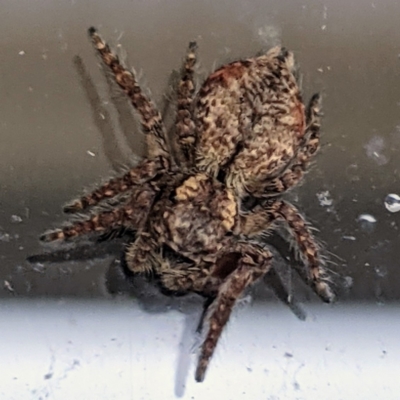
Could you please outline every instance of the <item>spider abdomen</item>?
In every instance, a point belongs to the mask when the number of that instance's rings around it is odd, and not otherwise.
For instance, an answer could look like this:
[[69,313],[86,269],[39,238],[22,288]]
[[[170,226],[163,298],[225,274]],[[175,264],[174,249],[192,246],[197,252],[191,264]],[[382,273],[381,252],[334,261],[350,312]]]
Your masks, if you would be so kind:
[[218,175],[220,169],[228,170],[225,181],[242,197],[245,192],[257,195],[266,180],[274,177],[282,171],[294,157],[299,144],[305,133],[305,110],[294,74],[293,54],[282,48],[277,47],[272,49],[265,55],[244,61],[239,61],[220,68],[207,79],[199,93],[197,108],[197,129],[198,133],[197,154],[197,166],[214,176]]

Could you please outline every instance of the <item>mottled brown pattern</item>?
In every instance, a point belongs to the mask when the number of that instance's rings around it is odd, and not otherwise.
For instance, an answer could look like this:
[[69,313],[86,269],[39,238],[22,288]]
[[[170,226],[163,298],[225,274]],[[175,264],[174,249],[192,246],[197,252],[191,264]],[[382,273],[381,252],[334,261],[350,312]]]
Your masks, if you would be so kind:
[[110,180],[90,193],[83,196],[79,199],[65,206],[63,210],[66,213],[73,213],[82,211],[98,204],[103,200],[108,198],[112,198],[137,186],[140,186],[154,179],[156,175],[164,171],[168,170],[168,163],[161,157],[157,157],[156,159],[144,161],[136,167],[131,169],[122,176]]
[[196,42],[190,42],[185,61],[181,73],[181,78],[177,90],[177,106],[175,123],[176,125],[176,134],[179,147],[180,145],[183,161],[186,165],[190,165],[193,161],[194,156],[193,152],[195,141],[195,124],[193,118],[193,103],[195,92],[194,73],[194,69],[196,61],[196,54],[197,46]]
[[114,75],[117,83],[128,96],[131,101],[133,106],[139,114],[143,130],[147,135],[148,152],[150,158],[161,156],[168,158],[169,154],[166,137],[166,133],[162,118],[160,113],[151,101],[149,101],[143,93],[136,79],[134,72],[126,69],[120,62],[118,57],[112,53],[108,45],[103,41],[94,28],[89,29],[89,35],[103,62],[110,68]]
[[320,249],[303,217],[294,206],[280,199],[280,195],[300,182],[319,146],[320,98],[315,94],[308,106],[304,107],[296,80],[293,54],[280,47],[273,48],[267,54],[223,66],[211,74],[196,93],[194,82],[194,71],[196,60],[196,43],[190,43],[182,69],[177,91],[175,138],[179,154],[173,155],[167,145],[167,136],[160,114],[152,102],[144,96],[133,73],[124,68],[108,46],[92,28],[89,32],[93,44],[138,113],[148,140],[148,153],[144,160],[120,178],[113,179],[65,208],[66,213],[88,210],[89,215],[77,218],[64,228],[46,233],[40,238],[45,241],[66,240],[96,232],[108,232],[116,228],[126,228],[137,233],[124,254],[127,268],[134,274],[146,274],[156,279],[163,291],[174,294],[197,293],[205,297],[204,311],[199,327],[204,333],[196,374],[196,381],[203,381],[209,361],[236,302],[246,288],[262,277],[272,277],[275,273],[271,266],[271,253],[265,248],[264,235],[278,224],[285,226],[291,236],[308,276],[309,285],[326,303],[335,299],[321,259]]

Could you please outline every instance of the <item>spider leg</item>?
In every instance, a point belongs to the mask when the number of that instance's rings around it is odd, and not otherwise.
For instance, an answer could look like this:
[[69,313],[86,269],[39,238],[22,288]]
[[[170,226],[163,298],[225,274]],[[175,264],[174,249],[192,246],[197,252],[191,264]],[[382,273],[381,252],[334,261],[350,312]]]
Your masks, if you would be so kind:
[[184,158],[184,162],[190,166],[193,164],[195,137],[195,125],[193,115],[193,100],[196,87],[194,81],[194,68],[196,64],[196,58],[197,42],[190,42],[186,55],[185,61],[182,67],[180,80],[178,85],[177,96],[177,106],[175,123],[178,146]]
[[195,125],[193,115],[193,100],[195,92],[194,73],[194,69],[196,62],[196,52],[197,46],[196,42],[191,42],[190,41],[184,64],[182,67],[180,79],[177,91],[177,107],[175,123],[177,139],[181,156],[186,164],[192,165],[194,156],[195,136]]
[[223,329],[227,322],[237,299],[243,294],[244,290],[269,271],[272,254],[267,250],[262,249],[249,244],[239,243],[236,246],[228,250],[229,253],[235,252],[241,254],[237,264],[237,268],[231,273],[228,276],[221,285],[214,301],[209,308],[208,312],[206,336],[201,349],[195,377],[197,382],[203,382],[207,368]]
[[308,225],[297,209],[292,205],[284,201],[274,201],[273,203],[269,203],[255,207],[249,215],[242,217],[243,232],[250,237],[265,233],[272,223],[279,221],[284,221],[290,234],[293,238],[300,257],[307,267],[308,271],[308,282],[319,297],[325,302],[330,303],[334,301],[335,296],[329,285],[327,275],[323,267],[323,262],[320,252],[320,248],[315,239]]
[[[306,319],[306,315],[304,311],[297,302],[293,300],[282,280],[275,268],[272,265],[269,270],[264,277],[265,282],[270,288],[274,293],[276,297],[292,310],[296,317],[303,321]],[[203,305],[203,310],[198,323],[196,330],[197,334],[202,332],[206,316],[209,308],[216,298],[213,296],[209,296],[211,297],[207,297]]]
[[110,68],[114,75],[117,83],[129,97],[133,106],[139,112],[142,128],[147,135],[148,157],[153,158],[158,156],[162,156],[169,160],[169,153],[168,149],[165,129],[160,112],[156,108],[154,104],[144,95],[136,79],[134,72],[128,70],[122,66],[117,56],[112,53],[108,44],[104,42],[98,34],[95,28],[91,27],[88,32],[91,39],[103,62]]
[[137,166],[131,169],[121,177],[114,178],[110,180],[90,193],[83,196],[79,199],[72,202],[64,207],[63,211],[67,213],[72,213],[79,212],[96,205],[103,200],[106,199],[112,198],[135,187],[142,185],[151,180],[159,173],[165,171],[168,167],[166,160],[161,157],[151,160],[146,160],[142,162]]
[[136,229],[142,224],[146,217],[153,201],[155,193],[149,186],[145,189],[142,188],[133,193],[128,202],[112,209],[94,213],[87,218],[77,220],[62,228],[44,233],[40,238],[41,241],[48,242],[59,240],[67,240],[75,238],[95,232],[100,233],[108,232],[120,228]]
[[134,274],[149,274],[153,269],[153,265],[151,261],[155,243],[152,241],[149,233],[143,230],[136,238],[134,242],[129,245],[126,250],[125,255],[126,266],[129,271]]
[[304,137],[304,141],[301,145],[296,155],[292,161],[282,174],[266,182],[265,191],[270,197],[282,193],[295,186],[302,180],[307,169],[314,155],[316,154],[320,147],[320,135],[321,99],[319,94],[315,94],[311,99],[306,110],[306,132]]

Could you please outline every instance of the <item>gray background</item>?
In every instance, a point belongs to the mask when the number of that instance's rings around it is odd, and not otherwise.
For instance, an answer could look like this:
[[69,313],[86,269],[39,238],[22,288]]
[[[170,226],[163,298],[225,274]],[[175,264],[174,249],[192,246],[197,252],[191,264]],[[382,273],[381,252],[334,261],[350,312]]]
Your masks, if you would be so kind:
[[[118,398],[159,398],[151,384],[154,368],[168,368],[171,359],[180,362],[175,351],[194,324],[180,315],[190,315],[201,306],[163,299],[143,303],[134,299],[153,289],[141,286],[120,306],[111,300],[99,301],[109,293],[106,283],[113,257],[97,260],[28,264],[25,257],[45,251],[38,241],[40,233],[63,222],[61,206],[87,188],[109,177],[116,164],[128,162],[132,149],[140,155],[142,139],[125,108],[121,122],[110,99],[110,91],[86,35],[87,28],[93,24],[127,62],[143,73],[141,81],[160,105],[168,88],[171,72],[179,67],[189,40],[197,39],[200,49],[199,81],[218,65],[240,58],[248,57],[281,43],[294,52],[302,71],[305,100],[318,90],[324,96],[323,147],[304,184],[293,192],[292,198],[316,228],[333,263],[329,267],[338,274],[339,306],[311,313],[313,325],[303,325],[299,332],[313,329],[312,344],[321,347],[321,358],[307,359],[290,364],[286,352],[295,349],[298,343],[284,336],[265,337],[265,348],[246,337],[245,327],[235,322],[232,335],[219,354],[219,367],[224,374],[249,372],[242,357],[228,363],[229,357],[270,354],[272,341],[281,350],[278,371],[283,383],[276,389],[266,377],[261,391],[250,382],[260,382],[261,377],[243,378],[244,384],[256,390],[249,398],[291,398],[311,398],[329,385],[310,380],[308,385],[300,382],[300,392],[292,378],[303,361],[310,372],[323,366],[319,380],[335,371],[348,371],[348,377],[365,381],[374,376],[375,391],[365,389],[362,399],[384,394],[379,389],[379,374],[394,370],[398,346],[392,336],[391,319],[398,318],[398,309],[389,307],[388,301],[400,299],[398,272],[398,230],[400,214],[386,211],[383,201],[388,193],[400,193],[399,180],[400,122],[400,3],[393,1],[264,1],[62,1],[0,0],[0,289],[4,345],[17,350],[7,359],[18,371],[38,369],[38,375],[7,376],[9,386],[1,392],[4,398],[39,398],[79,398],[79,385],[67,380],[78,392],[68,392],[60,383],[77,359],[90,370],[91,362],[80,347],[68,344],[75,325],[81,328],[83,342],[100,347],[117,335],[112,331],[108,339],[100,338],[101,321],[121,333],[133,327],[122,322],[126,318],[139,318],[141,331],[149,335],[148,341],[139,343],[148,371],[140,378],[141,386],[135,386],[128,373],[111,382],[107,393],[116,393],[113,385],[124,385]],[[265,310],[265,332],[271,324],[294,338],[299,326],[280,316],[281,309],[269,292],[260,289],[260,297],[275,301],[269,313]],[[159,359],[147,358],[162,331],[173,342],[163,350],[169,354],[163,366],[157,367]],[[346,393],[338,377],[335,389],[323,398],[344,398],[358,398],[351,382]],[[18,343],[30,329],[40,333],[41,339],[24,339],[42,355],[23,348],[24,355],[18,356]],[[53,359],[58,361],[58,382],[53,388],[45,376]],[[74,60],[78,55],[100,95],[100,105],[93,91]],[[376,371],[360,354],[367,354],[371,363],[387,351],[393,357]],[[243,323],[252,329],[260,326],[261,309],[257,307]],[[295,296],[302,300],[314,298],[294,276]],[[386,398],[396,398],[396,379],[386,373]],[[175,389],[165,386],[168,394],[183,395],[184,378],[172,378]],[[49,300],[45,307],[40,302],[33,312],[23,300],[26,296]],[[103,354],[101,364],[104,369],[118,358],[119,352]],[[132,288],[116,277],[113,290],[131,294]],[[331,316],[333,325],[343,327],[343,343],[338,338],[341,332],[325,328]],[[104,386],[90,383],[94,398],[100,397]],[[339,341],[329,360],[324,352],[335,339]],[[126,362],[131,366],[136,362],[131,340],[124,337],[133,353]],[[71,299],[93,298],[99,303],[70,303]],[[358,219],[363,214],[372,215],[377,222],[364,223]],[[375,322],[376,332],[367,324],[383,311],[385,316]],[[233,347],[232,342],[241,339],[248,347]],[[352,300],[360,306],[341,311]],[[240,379],[228,382],[215,380],[232,388]],[[351,323],[357,315],[359,329],[353,331]],[[239,390],[228,398],[247,398]],[[359,342],[364,330],[368,333],[366,342]],[[180,334],[174,333],[183,323],[186,327]],[[189,391],[186,398],[202,398]],[[366,300],[373,308],[363,309]],[[142,395],[133,396],[135,387]],[[120,100],[114,89],[111,94]],[[60,323],[53,320],[59,314]]]
[[[292,2],[288,1],[209,2],[205,1],[134,1],[99,2],[95,1],[2,1],[1,5],[0,24],[1,61],[0,66],[0,182],[1,188],[0,233],[1,281],[7,280],[18,295],[91,296],[102,295],[101,279],[110,261],[80,264],[67,264],[33,268],[25,263],[25,256],[42,252],[37,237],[41,232],[62,222],[61,206],[86,188],[109,177],[118,155],[118,145],[124,156],[120,161],[125,162],[132,146],[140,152],[142,138],[133,124],[130,144],[121,132],[110,99],[108,88],[86,34],[88,26],[97,26],[105,38],[139,71],[143,71],[143,82],[160,104],[172,70],[179,68],[188,40],[195,39],[199,42],[200,78],[217,66],[240,57],[249,57],[280,42],[294,52],[302,70],[305,99],[318,90],[324,94],[323,147],[303,186],[295,191],[301,210],[320,231],[318,236],[331,254],[332,268],[353,283],[350,293],[341,298],[390,300],[399,298],[400,281],[397,276],[399,214],[391,214],[383,207],[386,194],[399,192],[400,100],[400,32],[398,25],[400,6],[397,2],[327,1]],[[111,116],[110,123],[118,143],[105,140],[95,123],[92,110],[73,59],[80,56],[100,95],[102,104]],[[364,225],[357,219],[364,213],[374,215],[376,223]],[[323,206],[316,195],[327,191],[331,206]],[[13,295],[6,288],[0,296]],[[23,220],[17,223],[14,216]]]

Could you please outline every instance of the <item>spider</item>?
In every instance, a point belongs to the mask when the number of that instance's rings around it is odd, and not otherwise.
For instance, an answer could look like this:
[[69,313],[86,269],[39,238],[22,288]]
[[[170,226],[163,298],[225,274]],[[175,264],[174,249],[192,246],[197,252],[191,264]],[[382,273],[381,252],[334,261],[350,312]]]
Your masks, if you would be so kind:
[[320,95],[313,95],[306,108],[302,101],[293,54],[282,47],[275,47],[260,56],[224,65],[209,75],[197,92],[194,81],[197,47],[196,42],[190,42],[182,68],[176,94],[176,114],[174,128],[168,135],[160,113],[153,102],[144,94],[133,72],[125,68],[94,28],[89,28],[89,36],[101,59],[109,69],[137,112],[146,138],[147,155],[138,165],[64,207],[66,213],[87,212],[60,229],[44,233],[40,239],[46,242],[71,240],[94,232],[104,234],[122,228],[134,231],[136,235],[127,246],[124,255],[125,265],[132,275],[143,274],[154,277],[163,291],[176,295],[196,292],[206,299],[200,328],[205,332],[195,374],[196,381],[202,382],[220,336],[236,302],[247,288],[271,271],[272,254],[265,244],[265,235],[281,223],[287,228],[305,269],[309,285],[326,303],[334,300],[319,248],[306,221],[293,205],[281,199],[281,195],[300,183],[320,144]]

